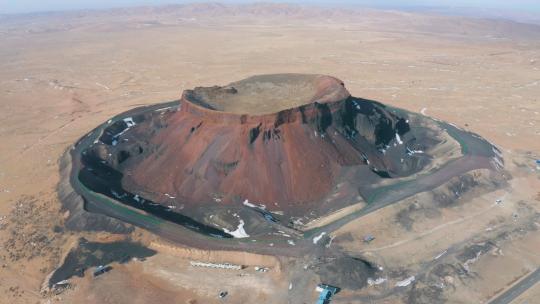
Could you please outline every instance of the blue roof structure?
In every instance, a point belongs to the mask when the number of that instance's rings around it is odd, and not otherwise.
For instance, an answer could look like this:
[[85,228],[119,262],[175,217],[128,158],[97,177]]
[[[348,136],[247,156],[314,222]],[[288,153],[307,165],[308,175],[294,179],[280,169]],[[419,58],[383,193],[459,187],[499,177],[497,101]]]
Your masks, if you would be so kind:
[[336,293],[338,292],[338,288],[336,287],[324,284],[320,284],[319,283],[318,288],[322,289],[322,290],[316,303],[317,304],[327,304],[330,302],[330,298]]
[[329,303],[327,301],[331,296],[330,290],[324,289],[320,294],[319,298],[317,302],[317,304],[325,304]]

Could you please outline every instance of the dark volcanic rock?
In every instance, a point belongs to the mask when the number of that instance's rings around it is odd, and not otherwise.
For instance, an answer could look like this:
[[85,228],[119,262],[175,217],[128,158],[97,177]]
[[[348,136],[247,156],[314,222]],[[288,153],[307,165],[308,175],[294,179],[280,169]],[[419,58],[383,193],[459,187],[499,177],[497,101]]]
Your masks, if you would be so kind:
[[77,247],[71,249],[62,264],[51,276],[49,280],[49,287],[56,283],[70,278],[74,276],[82,277],[87,269],[101,265],[107,265],[114,262],[125,263],[129,262],[133,258],[146,258],[155,254],[156,252],[137,243],[126,241],[121,241],[109,243],[89,242],[85,239],[81,237]]
[[132,232],[134,228],[116,219],[101,214],[85,212],[85,199],[78,194],[72,187],[71,180],[72,161],[70,151],[66,151],[59,160],[60,166],[60,173],[62,178],[57,187],[58,196],[62,204],[62,211],[67,211],[68,215],[65,220],[64,224],[68,229],[76,231],[104,231],[112,233],[125,234]]
[[[275,206],[279,210],[296,209],[308,210],[324,198],[351,168],[366,168],[365,180],[408,175],[419,170],[424,163],[421,157],[410,157],[403,161],[385,152],[391,147],[402,146],[400,155],[404,154],[404,141],[414,142],[407,119],[396,114],[377,102],[351,97],[340,80],[328,76],[314,75],[281,74],[254,77],[222,87],[198,88],[184,92],[179,110],[133,118],[137,125],[125,132],[126,122],[120,121],[109,127],[100,140],[109,146],[97,145],[92,152],[99,158],[111,163],[120,172],[124,173],[122,183],[126,190],[157,202],[173,197],[184,204],[206,204],[218,201],[223,204],[240,203],[247,199],[252,202]],[[122,132],[122,141],[112,138]]]
[[353,290],[361,289],[367,285],[367,279],[374,276],[374,274],[379,270],[375,266],[364,260],[357,258],[346,256],[333,259],[331,259],[316,266],[316,272],[319,276],[322,282],[331,282],[337,286]]
[[[80,153],[79,181],[92,191],[190,228],[227,238],[222,229],[235,230],[241,217],[250,231],[265,232],[265,221],[277,222],[290,227],[358,202],[371,195],[372,190],[389,179],[410,176],[421,171],[431,160],[428,150],[441,143],[440,130],[425,126],[418,117],[371,100],[352,97],[339,79],[322,75],[276,74],[251,77],[228,85],[185,90],[179,103],[131,110],[99,127],[80,141],[85,142]],[[85,209],[124,218],[126,213],[106,204],[88,204]],[[242,203],[246,201],[261,207],[257,216]],[[88,144],[88,138],[95,138]]]

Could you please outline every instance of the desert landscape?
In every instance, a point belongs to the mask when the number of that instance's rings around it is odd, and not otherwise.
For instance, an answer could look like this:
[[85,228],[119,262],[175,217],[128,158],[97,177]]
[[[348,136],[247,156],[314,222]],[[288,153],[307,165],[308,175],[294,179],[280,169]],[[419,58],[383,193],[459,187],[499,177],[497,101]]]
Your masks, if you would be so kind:
[[[329,8],[283,4],[191,4],[183,5],[9,15],[0,15],[0,113],[3,123],[0,127],[0,303],[315,303],[321,294],[314,289],[321,283],[340,287],[330,303],[538,303],[540,292],[540,164],[540,26],[533,23],[392,10]],[[134,201],[149,197],[159,206],[214,228],[208,231],[228,239],[209,238],[152,213],[112,202],[95,195],[97,187],[84,193],[74,182],[88,186],[73,158],[86,151],[115,158],[107,165],[127,175],[121,185]],[[266,173],[276,168],[259,169],[271,156],[234,164],[235,148],[251,144],[257,152],[263,142],[287,140],[289,134],[302,134],[295,120],[272,113],[315,105],[308,116],[309,134],[277,153],[301,169],[288,169],[296,184]],[[346,128],[338,124],[353,106],[365,107],[373,101],[383,104],[378,112],[392,122],[391,137],[352,149],[347,144],[334,144],[341,160],[332,163],[319,142],[334,140],[353,129],[370,139],[369,128]],[[218,162],[222,171],[206,177],[213,182],[196,184],[186,172],[166,165],[173,158],[178,166],[197,161],[215,136],[228,162]],[[428,158],[408,163],[391,149],[416,158],[408,149],[413,134],[418,139],[427,134],[438,140],[425,141]],[[193,156],[162,134],[201,134]],[[209,120],[222,121],[226,115],[247,115],[249,129],[227,124],[205,130]],[[337,174],[352,165],[365,167],[368,175]],[[437,172],[448,172],[448,162],[461,159],[469,160],[442,178]],[[332,123],[327,123],[318,108],[331,103]],[[317,81],[289,75],[331,75]],[[153,150],[129,142],[142,140],[159,147]],[[397,131],[401,117],[412,132]],[[256,99],[243,94],[243,88],[254,88]],[[236,206],[239,215],[233,214],[220,206]],[[482,158],[466,158],[472,152],[482,151]],[[102,125],[112,138],[95,132]],[[130,113],[156,113],[140,119]],[[96,139],[108,149],[93,147]],[[290,202],[290,208],[269,207]],[[238,215],[246,226],[235,226]],[[258,114],[266,117],[259,129]],[[317,167],[331,162],[331,170]],[[274,87],[294,88],[284,93]],[[309,99],[315,86],[317,99]],[[405,182],[396,189],[394,181]],[[141,156],[132,156],[141,147]]]

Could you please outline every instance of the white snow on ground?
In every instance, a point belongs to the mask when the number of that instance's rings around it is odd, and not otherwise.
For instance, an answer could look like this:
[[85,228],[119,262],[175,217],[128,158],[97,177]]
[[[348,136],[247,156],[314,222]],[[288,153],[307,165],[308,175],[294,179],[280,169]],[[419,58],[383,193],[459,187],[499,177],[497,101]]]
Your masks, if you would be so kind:
[[117,191],[111,190],[111,194],[113,194],[116,198],[121,199],[125,197],[126,195],[125,193],[121,195],[116,192]]
[[257,206],[253,204],[249,203],[250,202],[246,199],[243,203],[243,205],[253,208],[256,208]]
[[132,117],[126,117],[128,118],[124,118],[123,120],[127,125],[128,129],[129,128],[135,125],[136,123],[134,122]]
[[238,226],[236,230],[232,231],[229,230],[225,228],[223,228],[224,232],[225,232],[231,235],[236,238],[245,238],[249,237],[249,236],[243,228],[245,223],[244,222],[241,218]]
[[129,118],[125,118],[124,121],[127,125],[127,128],[122,131],[119,133],[113,136],[113,139],[112,143],[114,147],[118,142],[118,140],[117,139],[123,134],[128,131],[131,127],[135,125],[135,123],[132,119],[131,117]]
[[413,150],[407,147],[407,153],[410,157],[411,156],[415,154],[421,154],[426,153],[422,150]]
[[165,193],[164,195],[171,199],[175,199],[177,197],[173,196],[169,195],[171,194]]
[[420,112],[421,112],[422,115],[426,115],[426,112],[427,108],[423,107],[425,108],[422,108]]
[[436,260],[440,258],[447,253],[448,250],[445,250],[439,254],[436,256],[435,256],[433,260]]
[[396,140],[400,145],[404,143],[403,142],[400,137],[398,133],[395,134]]
[[497,168],[500,169],[504,168],[504,165],[501,160],[497,157],[493,157],[493,160],[496,165]]
[[168,107],[167,107],[155,110],[155,112],[160,112],[165,111],[169,109],[176,107],[174,106],[170,106]]
[[334,238],[335,237],[330,237],[330,239],[328,243],[328,244],[325,245],[326,248],[329,248],[331,245]]
[[257,208],[261,209],[266,210],[266,205],[262,204],[257,205],[249,203],[248,199],[247,199],[243,202],[243,206],[244,205],[251,208]]
[[492,146],[492,150],[499,158],[503,158],[503,156],[499,150],[493,147]]
[[292,240],[287,240],[287,243],[292,246],[296,245],[294,244],[296,243]]
[[317,244],[320,239],[326,234],[326,232],[322,232],[321,234],[313,238],[313,244]]
[[302,220],[302,218],[297,218],[299,219],[294,219],[293,222],[293,224],[300,226],[303,226],[304,224]]
[[398,282],[394,285],[397,287],[405,287],[409,285],[413,282],[415,281],[415,276],[411,276],[406,279]]
[[278,234],[283,236],[286,237],[292,237],[288,234],[287,234],[283,231],[278,231]]
[[368,285],[372,286],[374,285],[378,285],[383,283],[388,279],[380,277],[382,278],[378,278],[374,280],[375,279],[369,278],[367,280]]

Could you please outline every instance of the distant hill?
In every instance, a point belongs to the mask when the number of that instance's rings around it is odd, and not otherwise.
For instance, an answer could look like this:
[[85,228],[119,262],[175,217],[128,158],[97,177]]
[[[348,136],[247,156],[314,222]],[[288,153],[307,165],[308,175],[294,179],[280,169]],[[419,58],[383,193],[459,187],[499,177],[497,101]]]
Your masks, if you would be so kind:
[[442,10],[405,11],[362,8],[341,8],[271,3],[241,4],[198,3],[194,4],[138,7],[103,10],[87,10],[0,16],[0,28],[8,27],[12,31],[26,29],[27,32],[36,32],[62,30],[70,30],[79,26],[88,26],[96,20],[104,21],[109,20],[119,27],[167,26],[183,24],[188,25],[217,24],[281,24],[285,25],[299,23],[311,25],[332,24],[353,24],[369,30],[397,32],[411,32],[476,37],[484,37],[520,39],[540,38],[540,25],[522,23],[505,19],[483,18],[474,18],[463,16],[450,16]]

